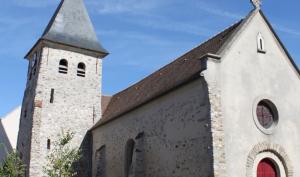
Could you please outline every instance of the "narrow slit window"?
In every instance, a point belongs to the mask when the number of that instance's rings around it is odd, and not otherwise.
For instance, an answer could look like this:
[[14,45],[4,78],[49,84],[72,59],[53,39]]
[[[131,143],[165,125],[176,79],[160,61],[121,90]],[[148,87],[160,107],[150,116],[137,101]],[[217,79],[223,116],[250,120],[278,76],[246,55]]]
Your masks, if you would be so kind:
[[85,77],[86,73],[86,67],[84,63],[79,63],[78,65],[77,72],[77,76],[81,77]]
[[52,89],[51,90],[50,99],[50,103],[53,103],[54,101],[54,91],[56,90]]
[[51,140],[49,138],[47,141],[47,149],[50,150],[51,148]]
[[32,76],[32,72],[30,72],[29,76],[29,80],[31,80]]
[[33,57],[32,66],[32,71],[33,73],[31,74],[35,75],[37,70],[38,57],[38,53],[36,52],[35,52]]
[[61,61],[60,59],[59,66],[59,73],[66,74],[68,73],[68,61],[66,59],[62,59]]
[[32,78],[32,70],[31,63],[30,61],[28,68],[28,79],[31,80]]
[[25,110],[24,113],[24,118],[28,117],[27,116],[27,110]]
[[37,64],[37,59],[38,55],[37,52],[35,52],[32,59],[32,63],[30,64],[32,64],[32,68],[34,68]]
[[35,67],[33,70],[33,75],[37,74],[36,73],[37,68]]
[[260,41],[260,49],[263,50],[263,40],[262,39],[258,40]]
[[258,52],[263,53],[265,53],[266,52],[265,47],[265,42],[263,37],[261,33],[259,33],[257,37]]

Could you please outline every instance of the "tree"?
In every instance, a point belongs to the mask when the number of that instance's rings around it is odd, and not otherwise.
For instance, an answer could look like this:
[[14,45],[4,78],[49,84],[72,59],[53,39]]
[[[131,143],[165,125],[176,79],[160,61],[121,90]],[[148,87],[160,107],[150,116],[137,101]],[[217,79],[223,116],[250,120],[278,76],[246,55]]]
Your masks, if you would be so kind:
[[24,177],[25,175],[25,166],[20,158],[18,153],[14,151],[10,153],[9,153],[6,158],[3,164],[0,168],[0,177]]
[[54,147],[53,149],[47,157],[47,162],[48,160],[47,166],[44,167],[44,171],[47,175],[49,177],[71,177],[75,175],[76,175],[76,173],[74,167],[74,163],[78,161],[81,157],[81,154],[79,148],[73,148],[69,145],[74,136],[74,133],[68,132],[64,133],[64,131],[59,137],[58,141],[54,142]]

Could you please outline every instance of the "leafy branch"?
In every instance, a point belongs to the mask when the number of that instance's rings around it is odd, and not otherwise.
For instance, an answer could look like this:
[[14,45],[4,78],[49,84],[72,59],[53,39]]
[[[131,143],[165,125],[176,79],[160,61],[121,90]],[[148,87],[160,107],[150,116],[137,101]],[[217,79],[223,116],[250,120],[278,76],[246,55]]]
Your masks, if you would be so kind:
[[71,148],[70,143],[74,136],[74,133],[72,133],[68,131],[69,132],[64,133],[64,131],[60,136],[59,134],[59,139],[55,142],[54,143],[54,147],[50,153],[47,157],[47,162],[48,160],[47,166],[44,167],[44,171],[48,176],[49,177],[71,177],[75,175],[76,175],[76,173],[74,167],[74,163],[78,161],[81,157],[80,149],[76,148]]

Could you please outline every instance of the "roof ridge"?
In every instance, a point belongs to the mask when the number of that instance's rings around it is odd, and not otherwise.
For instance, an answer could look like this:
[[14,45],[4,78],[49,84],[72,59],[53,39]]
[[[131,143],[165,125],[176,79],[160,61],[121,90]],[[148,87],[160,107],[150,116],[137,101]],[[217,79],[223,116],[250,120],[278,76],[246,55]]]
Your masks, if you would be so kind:
[[116,95],[129,89],[133,87],[144,80],[148,78],[152,75],[162,70],[170,65],[171,65],[175,62],[182,57],[183,57],[191,51],[196,49],[202,45],[203,45],[213,39],[219,35],[223,32],[233,27],[242,21],[243,20],[240,20],[235,23],[234,23],[228,27],[224,30],[220,32],[216,33],[215,34],[214,36],[203,42],[199,45],[198,45],[195,47],[186,52],[182,55],[178,57],[169,63],[156,70],[150,74],[146,76],[142,79],[129,86],[123,90],[122,89],[119,93],[118,91],[117,93],[112,95],[112,97],[116,96]]
[[43,33],[42,34],[43,37],[49,30],[51,26],[55,20],[55,18],[56,18],[58,13],[62,6],[64,2],[64,0],[61,0],[61,1],[55,11],[47,25],[46,28],[45,28]]
[[242,19],[240,21],[230,26],[223,31],[214,36],[171,62],[136,83],[121,91],[113,95],[111,100],[101,119],[93,128],[97,127],[106,123],[122,115],[123,114],[132,110],[139,106],[140,106],[155,98],[168,92],[173,89],[178,87],[185,83],[201,76],[199,74],[203,68],[201,63],[198,59],[202,56],[208,53],[216,54],[219,50],[242,22]]
[[212,37],[193,48],[186,52],[182,55],[178,57],[169,63],[156,70],[150,74],[146,76],[142,79],[129,86],[123,90],[122,89],[119,93],[118,91],[117,93],[112,95],[112,97],[113,97],[120,93],[124,92],[129,89],[133,87],[139,83],[143,81],[152,75],[162,70],[170,65],[171,65],[179,59],[183,57],[189,53],[190,51],[194,50],[203,45],[206,43],[210,42],[212,40],[225,31],[235,26],[240,23],[240,22],[244,19],[240,20],[226,28],[224,30],[217,33]]

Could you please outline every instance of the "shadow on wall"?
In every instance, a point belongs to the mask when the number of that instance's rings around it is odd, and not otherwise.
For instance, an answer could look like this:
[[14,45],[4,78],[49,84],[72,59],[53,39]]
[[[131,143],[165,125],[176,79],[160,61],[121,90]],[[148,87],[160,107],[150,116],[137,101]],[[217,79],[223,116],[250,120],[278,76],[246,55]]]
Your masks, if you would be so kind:
[[92,175],[92,158],[91,160],[92,154],[92,136],[91,132],[87,132],[80,146],[82,156],[80,160],[74,164],[77,174],[75,177],[91,177]]
[[[114,140],[107,138],[102,138],[109,140],[98,145],[100,150],[103,145],[107,148],[105,153],[113,153],[108,149],[115,149],[119,151],[114,154],[110,154],[104,163],[100,160],[95,163],[97,173],[99,164],[101,164],[107,175],[113,174],[111,170],[118,171],[119,176],[133,176],[137,177],[150,176],[189,176],[187,177],[205,176],[214,177],[214,150],[219,153],[217,149],[213,149],[212,120],[212,115],[211,113],[214,109],[210,102],[209,88],[203,77],[189,82],[177,91],[168,93],[155,102],[155,100],[144,107],[139,108],[139,111],[128,114],[128,118],[123,120],[132,122],[122,122],[122,129],[132,130],[132,134],[122,132],[122,136],[118,136],[120,139]],[[82,153],[82,158],[76,165],[78,174],[77,177],[92,177],[92,159],[98,159],[97,155],[93,156],[93,145],[91,132],[88,132],[85,137],[81,145]],[[118,166],[114,169],[106,169],[105,165],[111,163],[116,163],[124,158],[124,165]],[[106,129],[100,129],[97,131],[111,131],[114,135],[118,135],[119,131],[114,131],[119,128],[117,123],[111,122],[112,130]],[[141,115],[147,113],[144,119]],[[130,137],[136,133],[136,138]],[[133,124],[135,129],[130,129]],[[123,164],[122,162],[117,164]],[[119,156],[116,158],[112,157]]]
[[12,146],[9,140],[6,132],[2,124],[2,122],[0,119],[0,164],[2,164],[8,153],[12,152],[13,150]]

